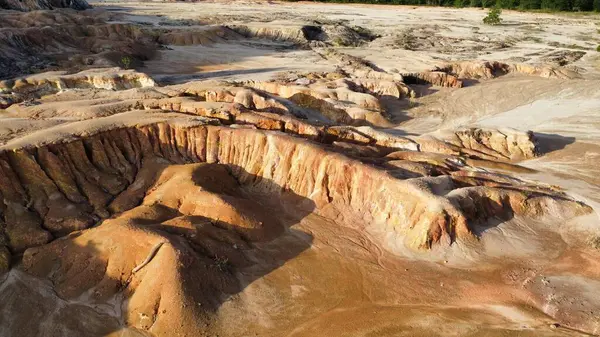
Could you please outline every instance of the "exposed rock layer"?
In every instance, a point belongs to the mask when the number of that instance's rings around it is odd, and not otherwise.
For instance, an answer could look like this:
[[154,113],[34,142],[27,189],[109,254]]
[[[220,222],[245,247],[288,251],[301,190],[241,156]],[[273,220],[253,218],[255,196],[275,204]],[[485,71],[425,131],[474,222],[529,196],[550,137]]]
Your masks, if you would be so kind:
[[[572,216],[586,212],[587,208],[563,197],[554,199],[556,192],[520,187],[524,190],[501,190],[505,183],[492,180],[466,179],[446,176],[439,179],[399,180],[381,170],[324,150],[300,139],[262,131],[202,125],[188,125],[191,121],[179,126],[161,123],[144,126],[119,128],[65,143],[52,144],[32,149],[13,149],[2,154],[0,182],[2,187],[4,230],[9,248],[16,252],[48,242],[54,237],[89,227],[99,219],[128,210],[140,203],[146,189],[133,184],[145,161],[158,157],[173,163],[205,162],[225,164],[241,184],[259,185],[268,181],[273,193],[288,191],[314,201],[318,209],[331,206],[356,212],[364,222],[378,224],[396,233],[409,246],[415,248],[429,247],[434,244],[449,244],[456,240],[471,238],[468,221],[482,216],[486,217],[511,213],[540,216],[547,209],[560,209],[561,216]],[[432,165],[448,172],[459,170],[461,163],[448,155],[416,152],[393,152],[388,158]],[[465,208],[482,210],[476,213],[464,213]],[[482,188],[469,187],[462,192],[460,185],[488,187]],[[462,141],[478,151],[478,146]],[[478,138],[482,144],[491,138]],[[465,206],[466,199],[475,205]],[[492,200],[496,206],[486,206]]]

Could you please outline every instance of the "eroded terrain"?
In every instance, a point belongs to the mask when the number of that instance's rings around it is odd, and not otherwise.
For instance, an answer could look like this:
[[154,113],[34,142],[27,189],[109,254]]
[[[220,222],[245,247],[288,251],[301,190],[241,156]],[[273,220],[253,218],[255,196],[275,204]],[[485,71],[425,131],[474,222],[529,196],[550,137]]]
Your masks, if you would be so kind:
[[598,89],[597,17],[505,12],[505,24],[493,27],[481,25],[482,10],[261,2],[143,3],[125,2],[92,3],[94,8],[83,10],[84,2],[5,2],[0,19],[0,336],[588,336],[600,333],[600,234],[599,230],[600,96]]

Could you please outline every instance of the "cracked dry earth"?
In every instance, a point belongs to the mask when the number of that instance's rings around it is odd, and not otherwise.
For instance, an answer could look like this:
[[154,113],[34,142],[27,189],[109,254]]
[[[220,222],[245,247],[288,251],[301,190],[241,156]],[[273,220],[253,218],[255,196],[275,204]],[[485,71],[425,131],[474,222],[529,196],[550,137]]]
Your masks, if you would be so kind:
[[597,54],[579,37],[596,33],[595,18],[505,12],[505,26],[483,27],[480,10],[252,2],[150,3],[116,2],[86,4],[82,2],[1,2],[0,37],[0,336],[591,336],[600,333],[600,177],[600,101]]

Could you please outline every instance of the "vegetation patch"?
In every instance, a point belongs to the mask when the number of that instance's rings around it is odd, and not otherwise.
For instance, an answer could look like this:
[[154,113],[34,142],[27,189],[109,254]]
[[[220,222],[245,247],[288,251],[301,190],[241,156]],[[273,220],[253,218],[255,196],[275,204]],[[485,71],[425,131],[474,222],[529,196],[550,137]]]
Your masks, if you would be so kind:
[[131,65],[131,61],[132,61],[130,57],[128,56],[123,56],[120,61],[121,66],[125,69],[129,69]]
[[417,47],[416,40],[418,39],[412,34],[411,30],[403,30],[397,37],[394,42],[394,44],[398,46],[399,48],[409,50],[415,50]]
[[[565,11],[578,13],[583,12],[600,11],[600,0],[319,0],[319,2],[342,3],[358,3],[381,4],[404,5],[436,6],[453,7],[461,8],[466,7],[475,7],[490,8],[497,7],[505,9],[513,9],[527,11],[535,11],[552,12]],[[296,0],[287,0],[291,2]]]
[[495,7],[490,9],[487,16],[483,18],[483,23],[489,25],[497,25],[501,24],[502,20],[500,16],[502,12],[502,11],[499,7]]

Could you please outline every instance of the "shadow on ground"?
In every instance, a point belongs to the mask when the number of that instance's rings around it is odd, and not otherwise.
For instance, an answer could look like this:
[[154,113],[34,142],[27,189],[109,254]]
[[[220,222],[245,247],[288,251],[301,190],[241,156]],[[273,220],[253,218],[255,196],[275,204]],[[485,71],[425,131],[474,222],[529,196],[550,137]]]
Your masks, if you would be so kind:
[[[231,70],[225,70],[204,72],[192,74],[162,74],[154,75],[152,78],[162,85],[171,85],[187,83],[191,81],[211,79],[242,75],[266,73],[285,70],[285,68],[279,67],[275,67],[271,68],[259,68],[253,69]],[[143,70],[143,68],[139,70]]]
[[[316,209],[313,201],[286,190],[272,181],[252,174],[235,165],[193,163],[187,158],[179,158],[176,163],[144,152],[143,162],[162,163],[149,169],[140,168],[130,188],[146,187],[136,206],[100,222],[93,228],[73,233],[44,245],[28,249],[0,284],[0,336],[81,336],[104,335],[132,336],[145,335],[144,330],[165,334],[167,330],[176,333],[209,331],[211,318],[230,297],[243,291],[245,287],[296,257],[312,245],[312,235],[291,228]],[[281,237],[286,237],[286,245],[262,250],[263,244]]]
[[539,154],[547,154],[555,151],[564,149],[568,145],[572,144],[576,141],[575,137],[562,136],[557,134],[550,134],[535,132],[534,135],[537,140],[537,147]]

